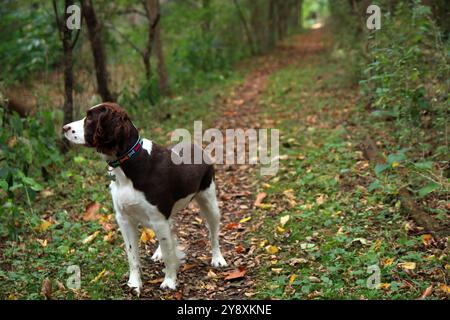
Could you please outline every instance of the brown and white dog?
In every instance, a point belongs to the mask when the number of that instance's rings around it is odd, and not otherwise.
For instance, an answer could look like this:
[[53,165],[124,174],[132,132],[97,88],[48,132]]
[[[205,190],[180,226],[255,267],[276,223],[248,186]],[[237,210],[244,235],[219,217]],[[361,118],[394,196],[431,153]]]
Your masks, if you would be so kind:
[[200,208],[200,214],[207,221],[212,249],[212,265],[218,267],[228,265],[221,254],[218,237],[220,220],[220,213],[216,197],[213,166],[209,164],[173,164],[172,156],[178,156],[173,150],[167,149],[146,139],[140,139],[139,134],[126,112],[115,103],[102,103],[89,109],[85,118],[65,125],[63,129],[65,137],[73,143],[95,148],[110,165],[110,174],[116,177],[110,186],[116,218],[124,240],[130,269],[128,285],[139,295],[142,285],[140,270],[138,225],[154,229],[160,245],[152,257],[154,261],[162,259],[165,265],[165,278],[160,288],[176,289],[177,271],[184,256],[183,252],[177,249],[177,240],[172,231],[172,215],[186,206],[191,200],[195,200]]

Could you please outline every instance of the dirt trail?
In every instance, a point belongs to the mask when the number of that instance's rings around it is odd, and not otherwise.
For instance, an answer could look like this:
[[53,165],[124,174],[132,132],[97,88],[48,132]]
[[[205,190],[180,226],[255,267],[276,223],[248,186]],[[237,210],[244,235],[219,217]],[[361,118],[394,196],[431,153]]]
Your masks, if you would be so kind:
[[[159,285],[163,277],[162,264],[151,261],[150,257],[155,249],[155,245],[147,246],[142,265],[144,286],[141,299],[249,299],[253,294],[253,289],[257,280],[254,276],[259,265],[259,261],[253,253],[257,246],[247,247],[244,242],[262,222],[251,220],[246,223],[239,223],[241,219],[250,216],[255,198],[255,176],[257,168],[247,165],[216,165],[216,176],[222,219],[220,239],[223,253],[229,265],[227,268],[218,269],[210,266],[210,247],[206,226],[199,216],[197,207],[192,204],[176,216],[176,227],[180,245],[182,245],[186,254],[186,262],[181,266],[178,278],[179,283],[176,293],[160,290]],[[224,130],[228,128],[252,128],[257,129],[261,127],[259,116],[260,98],[266,87],[268,77],[277,70],[324,49],[323,31],[319,29],[291,38],[289,43],[281,46],[270,54],[257,58],[255,66],[246,79],[221,106],[222,116],[216,120],[214,127]],[[245,275],[232,280],[224,280],[230,273],[236,276],[244,271]]]

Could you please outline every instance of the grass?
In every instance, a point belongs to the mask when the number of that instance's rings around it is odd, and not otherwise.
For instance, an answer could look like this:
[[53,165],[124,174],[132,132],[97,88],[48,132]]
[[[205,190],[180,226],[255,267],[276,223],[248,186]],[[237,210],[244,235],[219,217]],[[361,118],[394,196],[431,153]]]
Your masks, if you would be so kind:
[[[294,65],[272,75],[264,100],[265,117],[269,118],[275,111],[281,120],[274,125],[281,130],[280,153],[288,158],[281,162],[279,175],[270,179],[260,178],[260,191],[268,194],[264,202],[270,204],[266,209],[259,209],[260,216],[264,223],[258,234],[259,252],[263,257],[259,277],[266,280],[259,283],[257,298],[298,299],[414,299],[420,297],[426,288],[434,286],[432,298],[444,297],[448,293],[445,281],[449,266],[447,253],[441,247],[430,245],[428,236],[408,232],[409,223],[401,213],[399,200],[377,190],[369,191],[368,187],[375,178],[374,169],[363,158],[358,148],[359,143],[352,127],[348,124],[357,111],[356,102],[357,92],[346,79],[344,70],[340,69],[338,61],[333,61],[325,54]],[[367,284],[374,278],[373,269],[380,271],[380,285],[370,289]],[[283,227],[280,218],[289,215],[289,220]],[[279,251],[273,250],[268,245],[276,246]]]

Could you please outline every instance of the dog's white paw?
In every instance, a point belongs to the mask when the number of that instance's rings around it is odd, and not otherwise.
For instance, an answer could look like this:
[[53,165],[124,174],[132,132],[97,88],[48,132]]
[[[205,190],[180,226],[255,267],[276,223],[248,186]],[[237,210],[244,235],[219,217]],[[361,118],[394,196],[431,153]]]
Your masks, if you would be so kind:
[[140,279],[139,275],[130,275],[130,276],[129,280],[127,284],[132,290],[135,295],[140,296],[141,289],[142,287],[142,283]]
[[168,289],[175,290],[176,288],[176,279],[166,277],[160,286],[161,289]]
[[156,262],[157,261],[161,261],[162,259],[162,253],[161,248],[159,245],[158,247],[152,256],[151,259]]
[[220,255],[216,255],[212,257],[211,265],[214,267],[226,267],[227,265],[227,263],[221,254]]

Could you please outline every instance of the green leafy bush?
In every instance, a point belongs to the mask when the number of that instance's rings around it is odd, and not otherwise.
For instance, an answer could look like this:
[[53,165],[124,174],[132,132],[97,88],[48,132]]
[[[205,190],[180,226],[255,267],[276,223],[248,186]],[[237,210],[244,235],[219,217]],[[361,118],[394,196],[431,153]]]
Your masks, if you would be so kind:
[[[7,116],[4,109],[0,107],[0,115],[1,119],[0,132],[0,235],[8,234],[16,238],[21,229],[20,223],[26,222],[29,215],[33,213],[33,207],[32,202],[37,193],[43,189],[40,181],[48,178],[50,170],[62,161],[62,157],[57,147],[54,123],[54,113],[49,111],[42,111],[28,118],[21,118],[16,114]],[[24,217],[19,218],[22,214]]]

